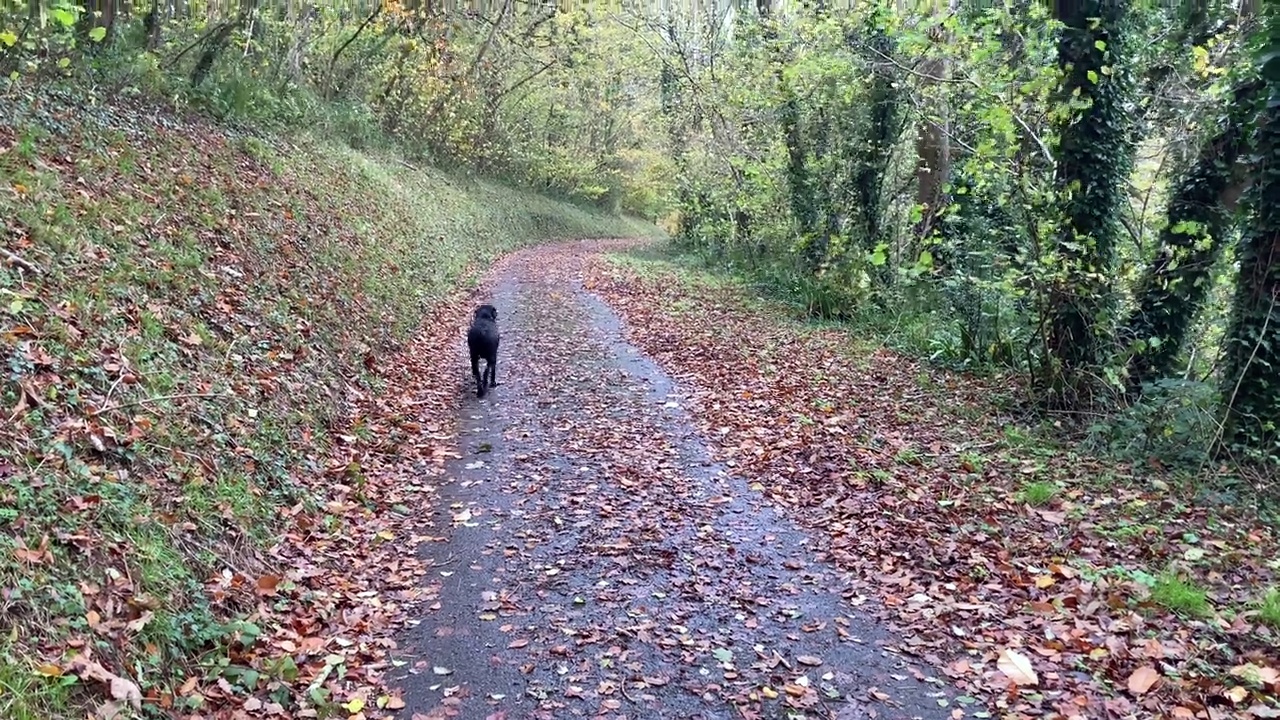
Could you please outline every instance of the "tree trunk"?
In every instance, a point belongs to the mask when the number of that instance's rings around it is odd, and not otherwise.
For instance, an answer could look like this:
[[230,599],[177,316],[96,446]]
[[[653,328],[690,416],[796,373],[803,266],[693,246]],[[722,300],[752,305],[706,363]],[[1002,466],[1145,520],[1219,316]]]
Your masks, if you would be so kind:
[[334,52],[329,61],[326,74],[325,93],[326,99],[332,99],[335,91],[334,69],[338,60],[342,53],[351,43],[355,41],[366,28],[371,23],[380,15],[384,5],[380,3],[374,10],[359,26],[346,41],[341,44]]
[[756,8],[762,25],[762,34],[774,68],[777,86],[783,100],[778,112],[788,159],[786,175],[791,211],[811,263],[816,252],[814,246],[817,240],[818,226],[818,216],[814,206],[801,130],[799,99],[784,74],[785,60],[776,24],[772,16],[772,0],[756,0]]
[[867,41],[865,45],[873,74],[868,100],[869,130],[861,149],[854,150],[852,171],[853,195],[858,205],[856,211],[860,221],[863,245],[867,252],[882,259],[873,268],[873,277],[880,288],[888,286],[892,277],[889,253],[880,249],[886,242],[884,229],[883,184],[893,150],[903,130],[905,114],[895,70],[890,60],[895,50],[892,40],[880,24],[880,11],[875,11],[866,21]]
[[293,40],[288,51],[285,64],[287,77],[293,85],[300,85],[304,82],[303,67],[306,46],[310,39],[312,29],[317,13],[316,8],[308,3],[302,6],[297,22]]
[[230,40],[232,34],[250,18],[257,8],[258,0],[241,0],[239,10],[235,17],[224,22],[204,40],[204,50],[196,64],[191,76],[191,86],[196,87],[207,77],[217,59]]
[[[917,140],[917,202],[922,208],[922,216],[916,228],[916,236],[923,239],[929,235],[940,212],[947,204],[944,189],[950,175],[951,163],[948,129],[948,108],[945,100],[925,96],[922,100],[922,106],[927,109],[932,108],[936,115],[933,119],[926,116],[921,119]],[[944,83],[949,79],[950,65],[945,56],[931,56],[921,63],[919,71],[928,83]],[[948,35],[939,25],[930,30],[931,39],[935,45],[947,43]]]
[[1111,280],[1119,229],[1119,216],[1132,159],[1132,138],[1128,131],[1126,99],[1130,94],[1124,33],[1130,0],[1056,0],[1054,11],[1064,25],[1058,45],[1058,63],[1064,77],[1058,102],[1074,104],[1069,116],[1057,124],[1059,143],[1054,184],[1060,194],[1065,223],[1057,239],[1056,250],[1062,264],[1061,273],[1050,293],[1048,349],[1058,364],[1051,379],[1052,404],[1069,408],[1089,401],[1092,395],[1093,372],[1101,356],[1106,315],[1113,305]]
[[1172,192],[1167,209],[1167,221],[1155,255],[1143,275],[1137,295],[1137,304],[1124,325],[1121,337],[1125,342],[1142,344],[1128,362],[1128,385],[1131,393],[1140,393],[1142,384],[1173,375],[1189,329],[1213,285],[1212,272],[1233,225],[1232,219],[1243,181],[1239,159],[1246,146],[1248,127],[1256,111],[1262,83],[1254,80],[1238,87],[1221,129],[1205,143],[1193,165],[1182,175]]
[[118,5],[119,0],[94,0],[84,3],[85,12],[80,21],[79,28],[81,35],[87,37],[88,33],[95,28],[100,27],[104,29],[106,33],[100,43],[95,43],[91,46],[104,46],[110,43],[114,35],[114,25],[119,10]]
[[144,26],[146,33],[146,50],[153,53],[158,50],[162,42],[164,21],[169,11],[169,3],[164,0],[153,0],[151,9],[144,18]]
[[1279,454],[1275,444],[1280,437],[1280,264],[1280,12],[1271,11],[1261,44],[1266,105],[1259,115],[1255,137],[1254,183],[1245,199],[1252,223],[1243,235],[1238,254],[1239,272],[1228,334],[1224,344],[1224,399],[1227,407],[1223,438],[1225,446],[1258,449],[1274,463]]

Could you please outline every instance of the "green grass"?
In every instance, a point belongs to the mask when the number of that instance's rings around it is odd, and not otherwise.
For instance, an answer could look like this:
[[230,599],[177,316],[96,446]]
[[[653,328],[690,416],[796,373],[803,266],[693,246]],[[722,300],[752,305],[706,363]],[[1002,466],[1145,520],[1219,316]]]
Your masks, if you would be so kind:
[[1280,587],[1272,587],[1266,591],[1257,603],[1258,617],[1260,622],[1274,629],[1280,630]]
[[1023,485],[1018,494],[1020,500],[1034,507],[1042,507],[1048,505],[1059,492],[1059,487],[1054,483],[1043,481],[1032,481]]
[[918,450],[911,448],[904,448],[895,453],[895,461],[904,465],[918,465],[922,463],[922,457]]
[[747,285],[742,278],[718,269],[697,264],[693,256],[681,254],[668,244],[641,247],[610,253],[607,258],[616,267],[630,271],[639,277],[651,280],[676,278],[683,283],[695,287],[710,289],[745,289]]
[[1157,576],[1151,588],[1151,601],[1179,615],[1187,617],[1205,617],[1212,614],[1212,606],[1208,599],[1206,590],[1170,571],[1166,571]]
[[986,459],[982,455],[972,452],[962,452],[959,457],[962,468],[971,473],[978,475],[982,474],[986,466]]
[[27,659],[11,653],[12,648],[0,641],[0,716],[8,720],[45,720],[52,717],[59,717],[58,712],[66,709],[70,693],[70,679],[45,678],[35,672],[36,668]]
[[[361,152],[312,137],[226,139],[213,124],[177,130],[141,126],[142,140],[89,119],[58,135],[34,126],[0,126],[15,138],[15,151],[0,156],[0,240],[44,271],[34,276],[0,262],[0,503],[0,718],[83,717],[63,680],[36,675],[35,666],[64,663],[74,651],[66,640],[92,634],[85,619],[91,610],[112,620],[81,587],[113,588],[126,578],[129,598],[155,598],[151,620],[98,658],[146,687],[173,687],[197,659],[213,664],[230,636],[227,611],[211,603],[202,583],[225,567],[252,570],[279,527],[281,509],[312,500],[298,478],[321,472],[332,427],[343,421],[346,386],[356,378],[375,389],[379,380],[361,364],[366,353],[385,358],[416,332],[430,306],[511,249],[558,238],[653,236],[657,228],[499,185],[403,165],[396,156]],[[17,538],[33,550],[48,536],[48,555],[21,560]],[[106,607],[126,607],[115,597]]]

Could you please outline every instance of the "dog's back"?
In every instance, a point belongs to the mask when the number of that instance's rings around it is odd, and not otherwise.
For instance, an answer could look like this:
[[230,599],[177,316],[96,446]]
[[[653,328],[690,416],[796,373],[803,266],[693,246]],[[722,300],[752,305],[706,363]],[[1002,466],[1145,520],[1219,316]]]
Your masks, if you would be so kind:
[[[485,304],[476,309],[473,321],[467,333],[467,344],[469,349],[471,370],[477,385],[477,397],[484,397],[487,387],[496,386],[496,364],[500,336],[497,325],[497,310],[493,305]],[[485,359],[486,366],[483,376],[479,370],[479,359]]]
[[496,353],[500,338],[497,326],[497,310],[493,305],[485,304],[476,309],[473,321],[467,333],[468,346],[473,356],[482,357],[491,362]]

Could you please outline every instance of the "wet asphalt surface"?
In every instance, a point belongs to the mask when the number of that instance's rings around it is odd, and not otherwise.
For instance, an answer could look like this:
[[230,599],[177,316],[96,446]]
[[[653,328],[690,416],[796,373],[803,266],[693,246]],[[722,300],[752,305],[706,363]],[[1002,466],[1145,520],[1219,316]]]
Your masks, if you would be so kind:
[[890,639],[835,567],[815,560],[814,541],[747,484],[715,464],[683,408],[682,392],[656,365],[623,339],[619,318],[600,299],[583,289],[577,272],[587,244],[568,244],[507,257],[490,276],[487,300],[498,307],[502,337],[495,390],[477,400],[460,338],[458,351],[459,383],[467,382],[471,394],[462,403],[459,459],[452,464],[431,522],[439,539],[420,548],[433,565],[427,582],[437,599],[401,640],[406,662],[401,679],[408,718],[950,718],[954,707],[944,681],[930,676],[929,669],[880,648]]

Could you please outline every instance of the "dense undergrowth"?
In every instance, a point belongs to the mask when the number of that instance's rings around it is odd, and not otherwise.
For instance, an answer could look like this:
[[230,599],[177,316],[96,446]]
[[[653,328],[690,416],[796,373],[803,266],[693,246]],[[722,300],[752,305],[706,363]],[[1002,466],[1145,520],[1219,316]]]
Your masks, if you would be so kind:
[[[0,718],[80,717],[80,708],[102,696],[98,681],[121,706],[144,696],[156,706],[194,709],[202,701],[177,686],[198,675],[253,689],[259,672],[234,663],[262,630],[251,622],[255,607],[226,586],[260,577],[259,602],[281,604],[271,591],[280,577],[263,554],[285,522],[317,500],[299,479],[322,475],[333,438],[369,431],[348,425],[345,409],[350,393],[377,394],[387,359],[413,334],[432,305],[497,255],[525,244],[558,237],[646,234],[654,229],[491,183],[468,180],[303,135],[268,139],[165,112],[147,103],[89,103],[76,94],[47,93],[0,118],[0,355],[4,358],[0,397]],[[338,474],[359,489],[360,467]],[[276,667],[285,680],[299,671]]]

